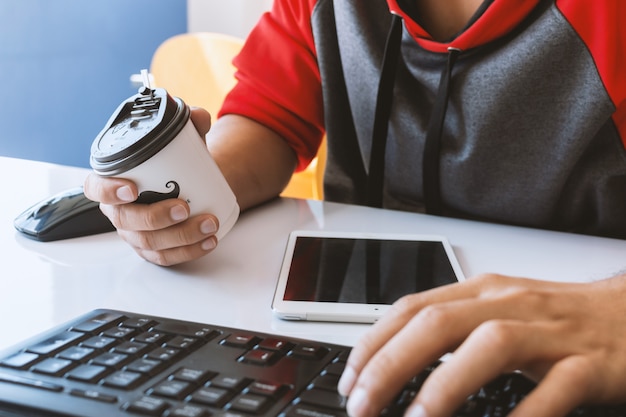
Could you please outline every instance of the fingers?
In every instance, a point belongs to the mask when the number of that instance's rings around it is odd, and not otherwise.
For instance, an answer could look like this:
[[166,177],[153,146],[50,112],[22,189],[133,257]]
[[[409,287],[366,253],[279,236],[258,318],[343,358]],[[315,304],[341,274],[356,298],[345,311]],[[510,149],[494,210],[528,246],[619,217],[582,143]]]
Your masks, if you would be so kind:
[[138,255],[150,262],[162,266],[171,266],[191,261],[202,257],[214,249],[217,245],[217,240],[215,236],[212,236],[200,242],[195,244],[170,248],[168,249],[158,250],[135,248]]
[[598,387],[594,380],[594,370],[596,366],[583,356],[570,356],[556,364],[537,387],[517,406],[509,416],[513,417],[534,416],[541,417],[564,416],[581,403],[597,399],[596,394]]
[[163,229],[184,221],[189,217],[189,206],[184,200],[178,199],[167,199],[157,203],[149,204],[132,204],[114,205],[101,203],[100,209],[111,221],[117,229],[136,231],[147,231]]
[[[460,285],[450,285],[436,288],[430,291],[409,295],[397,301],[391,308],[354,347],[351,353],[344,373],[341,378],[338,386],[339,392],[343,395],[348,396],[356,382],[357,377],[368,362],[381,348],[425,307],[431,305],[439,305],[450,301],[478,297],[482,287],[495,288],[505,288],[510,283],[508,277],[490,275],[473,278]],[[434,328],[435,334],[439,335],[439,330]],[[444,323],[442,327],[446,328],[448,324]]]
[[86,196],[92,200],[101,202],[100,208],[116,228],[120,237],[132,246],[135,251],[146,260],[159,265],[168,266],[198,259],[214,249],[218,243],[215,235],[219,226],[217,218],[210,214],[203,214],[189,218],[190,210],[188,205],[183,199],[168,199],[152,204],[130,204],[137,199],[137,188],[132,181],[116,178],[103,178],[92,172],[85,181],[84,190]]
[[194,217],[183,223],[173,225],[163,229],[143,231],[138,232],[121,230],[120,235],[132,246],[143,250],[160,251],[182,246],[187,246],[202,242],[209,237],[213,237],[218,228],[216,218],[211,215],[201,215]]
[[463,284],[446,287],[405,298],[392,309],[390,314],[376,324],[353,351],[339,386],[341,394],[349,394],[347,409],[351,416],[366,417],[377,415],[388,404],[407,381],[442,355],[460,346],[450,360],[432,373],[423,386],[412,411],[423,410],[429,417],[450,415],[470,395],[499,375],[529,364],[553,363],[567,354],[546,341],[564,341],[569,329],[558,321],[559,314],[551,300],[551,294],[565,291],[567,285],[547,283],[539,290],[540,282],[502,277],[486,277],[470,283],[473,279]]
[[198,259],[214,249],[218,243],[215,235],[219,226],[217,218],[209,214],[200,215],[189,218],[189,207],[183,200],[172,199],[149,205],[132,205],[118,206],[102,205],[102,210],[112,221],[118,229],[118,233],[126,242],[130,244],[141,257],[153,263],[164,266],[168,266]]
[[[482,323],[489,320],[492,316],[506,318],[511,314],[511,309],[497,299],[460,299],[428,306],[422,309],[380,348],[372,356],[361,370],[348,398],[347,409],[350,415],[364,417],[375,415],[390,402],[406,382],[444,354],[452,351]],[[442,379],[429,379],[431,386],[439,398],[451,394],[441,400],[448,408],[453,400],[457,407],[470,394],[495,377],[491,374],[485,374],[483,380],[472,378],[468,381],[454,381],[457,383],[463,382],[467,385],[441,384]],[[500,373],[504,364],[492,362],[482,370],[490,370],[492,365],[497,367],[496,375]],[[492,357],[483,349],[478,352],[490,361]],[[444,381],[451,376],[444,373],[442,377]],[[435,409],[443,404],[436,402]],[[471,365],[480,366],[479,362]],[[462,368],[466,362],[461,362]],[[456,375],[453,379],[460,377]]]
[[100,202],[106,204],[121,204],[133,202],[138,198],[138,191],[136,185],[131,181],[119,178],[104,178],[93,172],[86,177],[83,188],[85,196],[91,200]]
[[[421,406],[427,416],[449,416],[471,395],[503,373],[511,372],[517,369],[523,369],[527,363],[548,358],[553,361],[559,360],[567,355],[566,350],[561,345],[552,343],[556,338],[567,338],[567,331],[561,323],[543,322],[525,322],[517,320],[491,320],[479,325],[467,338],[448,360],[433,371],[423,385],[411,408]],[[559,415],[547,411],[543,408],[541,412],[529,414],[537,417]],[[573,404],[565,404],[570,409]],[[578,395],[576,401],[581,401]]]

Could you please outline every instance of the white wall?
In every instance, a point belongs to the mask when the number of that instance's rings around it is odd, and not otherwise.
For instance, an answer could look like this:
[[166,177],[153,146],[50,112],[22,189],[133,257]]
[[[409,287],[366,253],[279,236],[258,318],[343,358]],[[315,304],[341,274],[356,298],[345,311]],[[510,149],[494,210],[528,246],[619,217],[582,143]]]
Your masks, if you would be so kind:
[[188,8],[188,31],[193,32],[208,31],[224,33],[240,37],[244,39],[263,13],[271,8],[272,0],[187,0]]

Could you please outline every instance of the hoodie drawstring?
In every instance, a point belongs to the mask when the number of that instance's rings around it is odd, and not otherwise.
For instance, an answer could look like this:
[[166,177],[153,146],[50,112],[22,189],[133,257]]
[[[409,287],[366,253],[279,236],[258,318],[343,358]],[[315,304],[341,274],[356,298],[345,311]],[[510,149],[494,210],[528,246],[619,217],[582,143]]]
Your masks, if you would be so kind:
[[429,214],[441,214],[443,210],[443,206],[440,187],[440,157],[441,137],[449,99],[449,91],[452,69],[457,58],[461,51],[456,48],[448,48],[448,57],[446,66],[442,72],[439,84],[436,101],[435,101],[429,122],[424,146],[423,161],[423,196],[426,212]]
[[377,95],[372,138],[372,143],[368,176],[367,190],[368,206],[381,208],[383,204],[384,170],[386,144],[396,72],[402,37],[402,17],[392,13],[392,23],[387,37]]
[[[374,207],[383,207],[383,197],[386,143],[393,97],[393,92],[402,39],[402,17],[393,13],[391,26],[387,37],[377,95],[372,136],[372,145],[369,164],[367,191],[368,205]],[[437,95],[429,121],[424,146],[423,163],[423,196],[426,212],[430,214],[441,214],[443,210],[440,188],[440,145],[442,132],[448,104],[452,70],[461,50],[450,47],[448,51],[448,57],[446,65],[441,74]]]

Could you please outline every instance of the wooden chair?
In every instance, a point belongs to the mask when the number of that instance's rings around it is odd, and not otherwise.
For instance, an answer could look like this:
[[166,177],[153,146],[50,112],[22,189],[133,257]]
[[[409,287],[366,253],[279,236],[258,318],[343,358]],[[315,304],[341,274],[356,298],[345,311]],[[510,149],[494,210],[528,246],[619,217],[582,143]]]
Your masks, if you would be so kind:
[[[187,104],[205,108],[213,115],[217,114],[227,93],[236,83],[234,76],[235,69],[232,63],[233,58],[237,55],[243,44],[243,40],[229,35],[207,32],[189,33],[173,36],[162,43],[155,52],[152,59],[150,70],[155,86],[167,89],[170,94],[182,98]],[[323,199],[322,183],[325,158],[325,143],[323,143],[317,156],[305,170],[294,174],[281,196],[314,199]]]

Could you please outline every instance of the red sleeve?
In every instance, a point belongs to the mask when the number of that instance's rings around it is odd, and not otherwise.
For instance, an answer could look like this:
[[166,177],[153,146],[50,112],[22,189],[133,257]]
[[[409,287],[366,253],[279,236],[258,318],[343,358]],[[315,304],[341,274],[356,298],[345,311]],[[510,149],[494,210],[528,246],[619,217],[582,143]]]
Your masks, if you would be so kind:
[[284,138],[298,155],[298,170],[304,169],[316,154],[324,132],[323,110],[321,84],[313,38],[311,23],[311,16],[316,0],[276,0],[270,12],[264,14],[257,25],[250,34],[241,52],[233,62],[237,69],[236,76],[238,82],[226,98],[219,115],[228,114],[239,114],[252,119],[272,129]]
[[626,147],[626,26],[623,21],[626,14],[626,0],[604,0],[600,1],[578,0],[557,0],[558,7],[586,45],[594,59],[598,72],[611,99],[617,109],[613,116],[623,142]]

